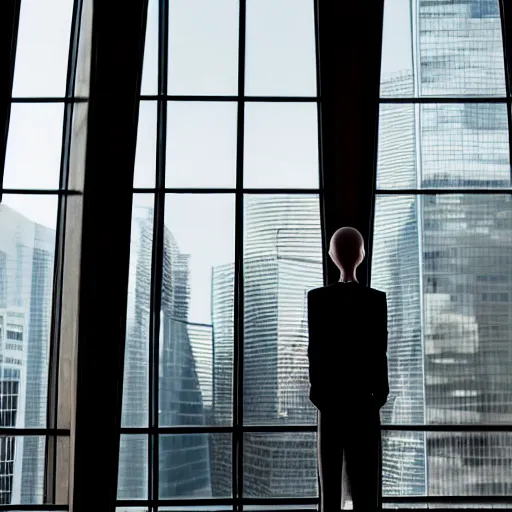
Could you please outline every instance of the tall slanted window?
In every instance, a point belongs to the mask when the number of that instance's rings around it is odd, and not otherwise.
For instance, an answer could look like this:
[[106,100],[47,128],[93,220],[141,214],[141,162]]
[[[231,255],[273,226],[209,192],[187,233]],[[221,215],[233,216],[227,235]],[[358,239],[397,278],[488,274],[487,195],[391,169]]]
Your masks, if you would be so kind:
[[371,284],[387,292],[389,313],[389,341],[390,399],[383,411],[383,420],[390,428],[383,432],[383,491],[385,498],[420,496],[447,500],[454,496],[492,500],[512,493],[512,435],[509,430],[512,420],[512,209],[509,125],[499,0],[386,0],[383,42],[376,201]]
[[[65,272],[65,236],[70,224],[80,225],[80,217],[66,214],[69,205],[81,197],[79,184],[83,169],[86,128],[92,6],[91,1],[57,0],[41,1],[20,0],[15,16],[13,43],[15,56],[10,109],[6,119],[7,133],[5,160],[0,161],[0,492],[0,506],[23,506],[36,510],[41,506],[55,510],[67,508],[68,496],[72,383],[70,379],[71,349],[75,342],[71,325],[76,325],[76,311],[70,303],[77,304],[76,261],[71,272]],[[64,295],[68,300],[68,307],[62,307]],[[8,83],[8,70],[3,70],[5,79]]]
[[201,499],[216,500],[216,506],[233,507],[234,498],[272,500],[297,497],[312,502],[318,496],[316,462],[316,412],[308,400],[306,292],[323,283],[320,214],[318,111],[314,0],[149,0],[135,168],[118,495],[118,505],[165,506],[175,503],[201,505]]

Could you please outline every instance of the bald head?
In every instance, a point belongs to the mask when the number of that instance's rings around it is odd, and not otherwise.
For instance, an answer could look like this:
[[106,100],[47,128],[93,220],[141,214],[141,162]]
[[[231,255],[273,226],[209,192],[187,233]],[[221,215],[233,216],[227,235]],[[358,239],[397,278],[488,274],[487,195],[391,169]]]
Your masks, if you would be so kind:
[[345,271],[354,271],[364,258],[364,240],[361,234],[357,229],[350,227],[342,227],[335,232],[331,239],[330,244],[329,255],[338,268]]

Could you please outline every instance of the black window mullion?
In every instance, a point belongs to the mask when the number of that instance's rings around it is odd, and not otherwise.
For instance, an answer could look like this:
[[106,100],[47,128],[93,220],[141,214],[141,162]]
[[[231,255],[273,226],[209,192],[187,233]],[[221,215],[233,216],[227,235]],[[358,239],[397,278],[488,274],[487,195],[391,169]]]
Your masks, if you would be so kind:
[[238,89],[237,138],[236,173],[235,220],[235,253],[234,276],[234,356],[233,389],[233,424],[234,430],[232,440],[232,490],[235,512],[241,512],[243,508],[242,502],[243,496],[243,402],[244,390],[243,386],[244,330],[244,270],[243,266],[244,207],[243,176],[244,153],[245,93],[245,63],[246,29],[246,0],[240,0],[239,7]]
[[0,203],[2,199],[2,191],[7,143],[11,106],[12,90],[14,74],[14,69],[20,13],[21,0],[3,0],[0,4],[0,19],[4,20],[4,26],[9,28],[0,32],[0,67],[3,71],[2,76],[2,97],[0,97],[0,125],[2,128],[2,137],[0,141]]
[[150,395],[149,410],[150,436],[148,442],[148,475],[149,481],[148,492],[152,511],[156,511],[159,495],[159,375],[160,317],[162,293],[163,266],[165,247],[165,181],[166,159],[167,113],[167,101],[165,97],[167,92],[168,48],[169,0],[159,0],[159,25],[158,79],[157,126],[156,185],[154,219],[154,231],[152,255],[152,272],[150,318]]
[[509,164],[511,171],[511,180],[512,178],[512,117],[511,94],[512,66],[512,9],[507,1],[503,0],[499,0],[499,4],[501,24],[504,61],[504,73],[507,102],[507,115],[509,150]]

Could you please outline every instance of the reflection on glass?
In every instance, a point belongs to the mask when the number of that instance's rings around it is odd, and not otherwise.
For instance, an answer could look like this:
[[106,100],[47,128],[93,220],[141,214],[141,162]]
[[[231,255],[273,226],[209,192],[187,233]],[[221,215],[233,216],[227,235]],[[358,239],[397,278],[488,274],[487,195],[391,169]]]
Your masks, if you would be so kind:
[[257,96],[316,96],[316,69],[314,4],[313,0],[248,0],[246,14],[247,23],[246,32],[246,75],[245,94]]
[[155,187],[156,167],[157,125],[157,101],[140,101],[137,138],[134,172],[134,182],[133,184],[135,188],[150,188]]
[[245,433],[243,443],[244,454],[243,459],[244,468],[243,473],[244,496],[251,498],[302,498],[318,496],[317,456],[316,433]]
[[148,436],[137,434],[135,435],[121,435],[120,442],[117,499],[124,499],[128,500],[135,499],[148,499]]
[[[512,415],[512,357],[509,347],[512,331],[510,314],[512,299],[512,201],[509,195],[429,195],[418,199],[410,196],[378,196],[376,205],[374,250],[372,261],[372,286],[388,292],[389,338],[388,350],[391,394],[388,403],[383,410],[383,422],[391,423],[508,424]],[[425,465],[426,451],[419,443],[415,445],[414,454],[409,457],[417,466]],[[471,472],[466,479],[467,494],[482,495],[478,482],[472,484]],[[408,479],[396,494],[404,493],[408,486],[427,485],[423,476],[416,483]],[[512,456],[504,453],[502,463],[512,467]],[[490,453],[482,451],[480,464],[484,464]],[[405,479],[413,478],[411,471],[402,471]],[[413,444],[415,434],[406,434]],[[404,444],[401,439],[392,450]],[[453,444],[458,442],[454,433]]]
[[159,426],[230,424],[232,416],[233,336],[234,244],[234,195],[168,194],[166,198],[165,213],[165,223],[160,340]]
[[510,186],[510,161],[508,143],[507,104],[455,103],[451,104],[395,105],[381,105],[379,125],[378,189],[415,188],[502,188]]
[[44,103],[46,104],[13,104],[11,108],[3,186],[4,188],[43,189],[57,189],[59,185],[63,123],[63,104]]
[[506,96],[504,62],[499,4],[498,0],[477,0],[470,2],[411,2],[407,0],[386,0],[385,5],[381,78],[381,96]]
[[467,195],[428,196],[418,199],[408,196],[394,196],[378,197],[376,206],[372,285],[387,292],[390,330],[388,351],[391,389],[390,399],[384,410],[385,421],[392,423],[498,424],[509,422],[512,414],[512,377],[509,371],[512,358],[507,342],[512,336],[512,325],[509,312],[512,301],[512,199],[507,195]]
[[319,203],[319,196],[247,195],[245,199],[244,281],[244,421],[248,424],[315,424],[316,411],[308,400],[309,386],[307,367],[307,293],[309,289],[322,285],[322,257]]
[[169,6],[169,63],[168,90],[169,94],[201,95],[236,95],[238,91],[238,44],[239,2],[235,0],[194,0],[173,0]]
[[19,25],[16,52],[13,92],[13,97],[61,97],[65,95],[72,12],[74,0],[47,0],[43,2],[36,0],[23,0],[21,4]]
[[[19,504],[34,505],[42,505],[44,496],[45,454],[46,441],[44,436],[0,436],[0,453],[1,481],[0,505],[15,505]],[[2,407],[6,399],[2,397]]]
[[170,102],[168,106],[167,141],[167,164],[166,187],[222,187],[235,188],[237,144],[237,103],[219,102]]
[[244,173],[244,186],[258,188],[318,188],[319,178],[317,107],[315,103],[248,103],[245,107]]
[[230,434],[198,433],[200,434],[170,435],[162,435],[159,439],[159,499],[188,498],[232,498],[232,485],[231,481],[232,471],[232,440]]
[[159,21],[159,11],[158,0],[149,0],[148,5],[144,52],[141,88],[141,94],[146,95],[155,95],[158,91],[157,81],[158,75],[158,43]]
[[149,344],[150,306],[153,232],[154,198],[153,194],[135,194],[133,203],[129,271],[127,314],[124,379],[123,390],[122,426],[127,427],[144,427],[148,426],[149,374]]
[[433,432],[383,431],[383,495],[428,496],[504,496],[510,494],[512,487],[512,467],[510,457],[510,447],[512,443],[512,434],[508,432]]

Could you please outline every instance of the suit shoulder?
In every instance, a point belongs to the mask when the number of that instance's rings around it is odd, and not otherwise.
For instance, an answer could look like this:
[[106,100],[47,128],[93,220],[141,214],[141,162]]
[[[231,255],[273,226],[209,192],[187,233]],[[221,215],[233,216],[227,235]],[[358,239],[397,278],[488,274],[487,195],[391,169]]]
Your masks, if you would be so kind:
[[369,287],[368,289],[371,294],[376,298],[385,299],[386,297],[386,292]]
[[328,289],[330,287],[324,286],[316,288],[315,288],[308,291],[308,299],[317,298],[323,296]]

